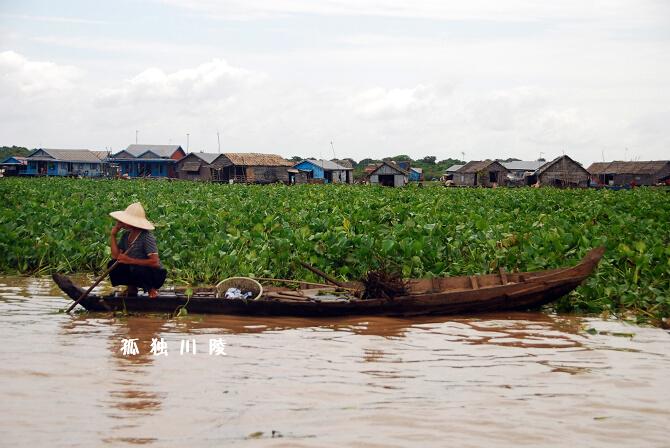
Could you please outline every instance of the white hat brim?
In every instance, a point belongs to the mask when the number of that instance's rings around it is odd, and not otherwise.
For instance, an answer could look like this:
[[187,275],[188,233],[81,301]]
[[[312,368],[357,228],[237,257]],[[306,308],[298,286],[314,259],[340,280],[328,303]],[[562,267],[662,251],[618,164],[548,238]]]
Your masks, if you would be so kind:
[[111,217],[128,225],[138,228],[146,230],[154,230],[155,226],[148,220],[136,217],[129,214],[124,211],[116,211],[109,213]]

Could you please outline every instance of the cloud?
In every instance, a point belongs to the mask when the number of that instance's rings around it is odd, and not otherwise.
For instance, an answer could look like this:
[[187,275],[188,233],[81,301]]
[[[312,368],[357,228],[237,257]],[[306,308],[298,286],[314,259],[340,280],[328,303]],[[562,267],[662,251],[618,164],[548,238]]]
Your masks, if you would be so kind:
[[507,21],[522,22],[556,20],[564,20],[576,17],[586,21],[593,21],[617,19],[623,25],[641,25],[651,22],[661,22],[663,13],[668,13],[668,6],[662,2],[651,0],[597,0],[593,2],[585,2],[581,0],[565,0],[560,2],[536,0],[507,0],[503,3],[489,0],[470,0],[466,2],[459,0],[423,0],[419,2],[408,0],[327,0],[323,1],[303,0],[278,1],[274,0],[231,0],[223,2],[216,0],[159,0],[164,3],[205,14],[212,18],[235,20],[246,20],[276,18],[301,15],[387,17],[461,21],[481,21],[502,22]]
[[13,51],[0,52],[0,93],[5,96],[28,98],[34,98],[54,95],[71,90],[76,87],[76,83],[83,75],[83,71],[75,67],[66,65],[59,65],[53,62],[33,61]]
[[124,82],[123,86],[119,87],[103,89],[96,98],[96,103],[102,106],[113,106],[151,102],[206,102],[226,100],[234,96],[240,91],[261,83],[265,78],[264,74],[232,66],[222,59],[215,59],[194,68],[184,69],[171,73],[166,73],[158,68],[150,68]]
[[14,14],[0,14],[0,17],[15,20],[22,20],[42,22],[56,23],[97,25],[110,23],[102,20],[85,19],[73,17],[49,16],[32,15]]
[[386,89],[378,87],[369,89],[356,94],[349,98],[348,102],[353,112],[359,116],[364,118],[375,119],[385,119],[403,117],[416,112],[430,108],[436,100],[436,92],[434,86],[419,85],[412,88],[397,89]]

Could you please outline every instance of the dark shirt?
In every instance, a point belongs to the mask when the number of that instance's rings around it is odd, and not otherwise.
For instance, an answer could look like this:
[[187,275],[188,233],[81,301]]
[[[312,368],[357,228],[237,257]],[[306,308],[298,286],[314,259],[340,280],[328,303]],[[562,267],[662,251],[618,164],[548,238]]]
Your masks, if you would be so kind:
[[[125,254],[129,257],[139,259],[148,259],[150,254],[158,254],[157,244],[154,235],[149,230],[142,230],[135,241],[131,245],[130,250]],[[118,244],[119,249],[124,253],[128,247],[129,242],[128,239],[131,232],[125,231],[122,236]]]

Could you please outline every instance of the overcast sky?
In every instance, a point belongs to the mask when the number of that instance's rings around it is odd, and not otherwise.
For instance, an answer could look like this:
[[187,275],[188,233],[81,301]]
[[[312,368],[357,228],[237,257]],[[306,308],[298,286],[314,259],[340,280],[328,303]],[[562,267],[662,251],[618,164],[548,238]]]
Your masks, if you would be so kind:
[[119,0],[103,2],[80,0],[0,0],[0,145],[57,148],[121,149],[134,142],[137,130],[139,143],[186,145],[188,133],[190,151],[218,152],[217,131],[223,152],[272,152],[287,156],[374,158],[402,154],[419,157],[482,159],[515,157],[525,159],[552,158],[565,153],[585,164],[600,160],[670,159],[670,1],[662,0]]

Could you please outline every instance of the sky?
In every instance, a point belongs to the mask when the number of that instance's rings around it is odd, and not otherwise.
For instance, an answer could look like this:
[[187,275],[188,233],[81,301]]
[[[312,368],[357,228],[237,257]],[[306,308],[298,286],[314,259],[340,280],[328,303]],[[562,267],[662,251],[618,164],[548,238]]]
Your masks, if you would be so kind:
[[80,0],[0,0],[0,146],[120,150],[135,142],[150,144],[179,144],[190,151],[261,152],[303,157],[364,159],[399,155],[476,160],[491,158],[549,159],[566,154],[584,164],[605,160],[653,160],[670,158],[670,2],[661,0],[117,0],[108,3]]

